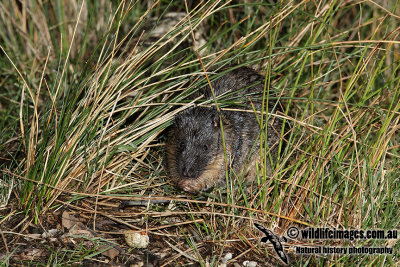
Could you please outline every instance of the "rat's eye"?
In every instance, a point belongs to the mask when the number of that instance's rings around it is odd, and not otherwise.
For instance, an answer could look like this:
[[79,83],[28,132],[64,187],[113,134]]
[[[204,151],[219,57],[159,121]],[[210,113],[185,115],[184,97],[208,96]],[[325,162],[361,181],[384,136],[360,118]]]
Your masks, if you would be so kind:
[[207,152],[208,150],[208,146],[207,145],[203,145],[203,149],[202,147],[203,151],[203,152]]
[[180,150],[184,150],[185,146],[185,142],[183,141],[182,140],[179,144],[179,148]]

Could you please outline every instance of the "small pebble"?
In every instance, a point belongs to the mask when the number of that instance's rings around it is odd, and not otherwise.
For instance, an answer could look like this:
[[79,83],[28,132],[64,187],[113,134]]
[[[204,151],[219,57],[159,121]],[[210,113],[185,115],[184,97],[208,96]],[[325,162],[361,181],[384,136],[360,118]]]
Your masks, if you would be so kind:
[[142,234],[137,232],[131,233],[131,232],[124,233],[124,234],[126,242],[130,247],[139,248],[146,248],[149,244],[149,236],[146,234]]

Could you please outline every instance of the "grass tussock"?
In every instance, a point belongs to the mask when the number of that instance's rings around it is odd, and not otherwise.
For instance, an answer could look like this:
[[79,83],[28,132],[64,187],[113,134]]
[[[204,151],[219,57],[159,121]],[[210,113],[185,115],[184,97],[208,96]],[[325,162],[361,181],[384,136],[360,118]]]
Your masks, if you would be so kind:
[[[49,262],[67,264],[79,262],[104,261],[104,255],[96,253],[98,246],[125,247],[121,233],[129,229],[147,232],[153,242],[149,250],[158,260],[161,266],[194,263],[206,266],[218,266],[229,251],[234,255],[229,263],[255,260],[262,264],[280,263],[271,245],[259,245],[260,234],[252,225],[257,221],[281,236],[290,227],[327,227],[343,229],[396,229],[399,224],[400,173],[397,167],[400,163],[399,148],[400,91],[399,86],[399,22],[400,7],[397,1],[364,2],[342,1],[293,1],[248,3],[213,1],[182,3],[159,1],[142,3],[131,1],[4,1],[0,2],[0,149],[2,222],[11,221],[20,211],[27,216],[13,231],[25,234],[31,221],[43,225],[50,215],[66,210],[81,215],[94,231],[102,231],[104,239],[91,239],[92,247],[83,246],[68,254],[62,249],[50,252]],[[251,66],[266,76],[265,88],[266,96],[284,103],[285,111],[271,115],[259,110],[260,116],[278,116],[288,122],[280,144],[279,160],[275,163],[272,177],[267,175],[268,147],[263,147],[262,160],[258,167],[257,182],[249,187],[231,176],[226,187],[196,195],[186,195],[174,188],[164,169],[165,131],[177,113],[197,103],[210,105],[202,99],[193,99],[197,90],[208,83],[204,71],[213,80],[212,70],[235,65]],[[295,239],[284,244],[292,265],[322,265],[397,264],[398,260],[398,240],[325,241],[311,245],[393,247],[395,255],[293,255],[294,246],[303,244]],[[119,210],[120,200],[149,200],[171,200],[168,205],[158,204]],[[18,237],[10,232],[2,237],[8,252],[18,243]],[[123,264],[144,258],[124,254],[113,261]],[[25,262],[6,257],[3,262]],[[107,220],[115,223],[104,227]]]

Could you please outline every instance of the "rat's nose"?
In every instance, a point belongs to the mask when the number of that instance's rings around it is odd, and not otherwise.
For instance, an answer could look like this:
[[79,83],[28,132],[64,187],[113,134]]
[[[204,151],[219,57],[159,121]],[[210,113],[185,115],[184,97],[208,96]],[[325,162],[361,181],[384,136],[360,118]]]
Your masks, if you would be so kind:
[[191,168],[186,166],[184,167],[183,168],[183,173],[182,173],[185,178],[191,178],[193,175],[193,168]]

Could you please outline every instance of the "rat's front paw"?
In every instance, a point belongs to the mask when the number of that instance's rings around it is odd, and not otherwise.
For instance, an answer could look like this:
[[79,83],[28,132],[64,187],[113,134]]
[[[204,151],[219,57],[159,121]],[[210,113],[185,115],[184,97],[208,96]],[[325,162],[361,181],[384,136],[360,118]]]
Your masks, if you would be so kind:
[[199,183],[197,179],[182,179],[177,183],[177,187],[184,191],[188,192],[193,194],[199,191],[204,190],[203,186]]

